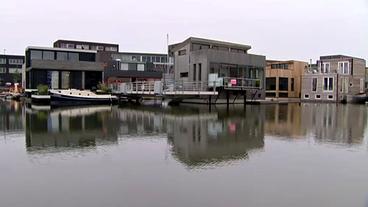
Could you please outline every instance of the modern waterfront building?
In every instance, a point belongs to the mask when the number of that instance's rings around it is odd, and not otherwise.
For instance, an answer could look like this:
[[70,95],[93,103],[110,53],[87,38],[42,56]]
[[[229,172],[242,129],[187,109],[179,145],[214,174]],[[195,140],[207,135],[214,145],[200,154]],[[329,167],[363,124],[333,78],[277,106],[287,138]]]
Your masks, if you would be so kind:
[[103,64],[96,61],[96,51],[75,49],[56,48],[38,47],[27,47],[25,54],[25,70],[23,70],[23,82],[26,89],[36,89],[39,84],[47,85],[51,88],[56,89],[67,89],[71,88],[78,89],[92,89],[97,87],[98,83],[103,81]]
[[190,82],[201,82],[208,83],[208,89],[211,89],[211,82],[216,82],[216,86],[228,84],[236,85],[240,84],[244,86],[244,82],[250,87],[257,88],[258,94],[257,98],[264,98],[265,92],[265,69],[266,63],[265,56],[249,54],[248,52],[251,48],[251,46],[227,42],[206,39],[191,37],[180,43],[169,46],[169,52],[170,56],[174,57],[174,73],[175,81]]
[[10,85],[16,83],[20,83],[21,81],[22,66],[24,62],[24,56],[18,55],[0,55],[0,87],[7,85]]
[[334,55],[330,56],[321,56],[317,63],[318,68],[308,68],[302,78],[302,101],[323,101],[338,102],[346,100],[347,102],[353,96],[365,92],[365,72],[366,62],[364,59],[341,55]]
[[300,98],[301,94],[301,77],[308,65],[309,64],[305,62],[292,60],[286,61],[267,60],[266,75],[266,97],[277,98]]
[[151,81],[160,80],[163,78],[163,74],[173,74],[173,63],[172,58],[168,58],[167,54],[151,53],[140,53],[122,52],[120,53],[115,53],[111,54],[111,59],[107,70],[105,70],[105,81],[109,84],[119,83],[124,82],[147,81]]

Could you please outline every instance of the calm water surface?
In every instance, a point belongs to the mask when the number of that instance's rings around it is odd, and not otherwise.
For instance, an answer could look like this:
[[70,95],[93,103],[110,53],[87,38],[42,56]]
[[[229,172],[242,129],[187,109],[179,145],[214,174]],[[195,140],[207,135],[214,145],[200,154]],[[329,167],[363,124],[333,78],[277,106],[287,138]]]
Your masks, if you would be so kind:
[[226,109],[215,106],[210,112],[206,107],[194,106],[183,106],[178,108],[107,106],[48,109],[42,109],[11,102],[0,103],[0,206],[9,207],[59,207],[72,206],[105,207],[126,206],[130,207],[151,206],[163,207],[244,206],[274,206],[278,207],[293,206],[368,206],[368,150],[366,130],[367,126],[367,107],[363,105],[310,104],[272,105],[251,106]]

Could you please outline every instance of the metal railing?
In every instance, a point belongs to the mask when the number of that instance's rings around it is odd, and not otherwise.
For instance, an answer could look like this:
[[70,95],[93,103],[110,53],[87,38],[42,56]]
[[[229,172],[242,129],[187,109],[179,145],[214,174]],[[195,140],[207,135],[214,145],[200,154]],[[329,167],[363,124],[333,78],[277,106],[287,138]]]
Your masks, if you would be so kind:
[[259,89],[263,88],[261,79],[240,78],[225,77],[223,79],[223,85],[225,89]]
[[191,82],[181,81],[172,81],[168,82],[158,81],[141,81],[125,83],[119,83],[111,86],[114,93],[131,94],[158,94],[187,92],[198,92],[199,95],[201,91],[202,92],[216,92],[217,88],[222,87],[225,89],[238,89],[242,90],[249,89],[262,89],[262,81],[259,79],[235,78],[228,77],[224,77],[220,83],[218,80],[209,82],[207,81],[195,81]]

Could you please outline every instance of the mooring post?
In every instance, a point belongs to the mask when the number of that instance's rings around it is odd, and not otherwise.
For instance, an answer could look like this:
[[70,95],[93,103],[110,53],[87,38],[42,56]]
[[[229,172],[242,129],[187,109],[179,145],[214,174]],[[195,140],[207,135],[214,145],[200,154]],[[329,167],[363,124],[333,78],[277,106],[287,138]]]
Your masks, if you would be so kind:
[[210,94],[208,102],[209,108],[210,113],[211,111],[212,102],[211,104],[212,101],[211,98],[212,100],[211,96],[212,97]]
[[229,103],[230,95],[228,89],[226,92],[227,106],[227,110],[229,110]]
[[247,91],[246,90],[243,92],[244,96],[244,104],[243,102],[245,108],[246,104],[247,100],[246,101],[247,97]]

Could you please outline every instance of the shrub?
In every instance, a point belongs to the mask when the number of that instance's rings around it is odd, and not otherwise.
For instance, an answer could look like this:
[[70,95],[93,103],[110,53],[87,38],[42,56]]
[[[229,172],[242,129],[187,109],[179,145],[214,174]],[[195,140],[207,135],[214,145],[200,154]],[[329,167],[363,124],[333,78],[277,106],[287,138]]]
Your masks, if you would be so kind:
[[47,95],[48,93],[48,91],[49,89],[47,85],[43,85],[41,84],[37,86],[38,94],[41,95]]
[[106,84],[100,83],[99,83],[97,87],[99,91],[101,91],[103,93],[110,93],[111,91],[111,90]]

